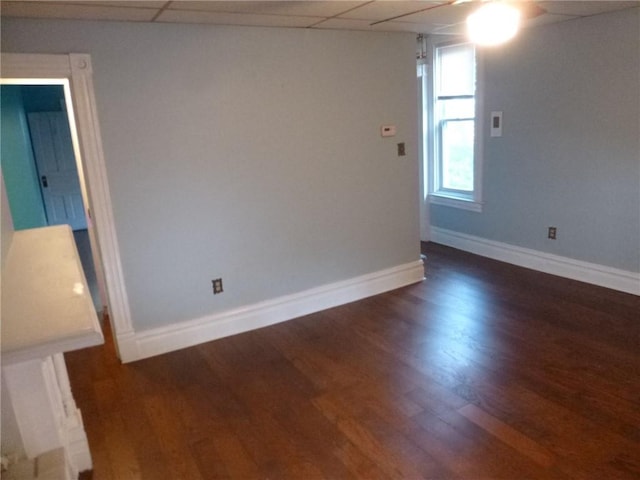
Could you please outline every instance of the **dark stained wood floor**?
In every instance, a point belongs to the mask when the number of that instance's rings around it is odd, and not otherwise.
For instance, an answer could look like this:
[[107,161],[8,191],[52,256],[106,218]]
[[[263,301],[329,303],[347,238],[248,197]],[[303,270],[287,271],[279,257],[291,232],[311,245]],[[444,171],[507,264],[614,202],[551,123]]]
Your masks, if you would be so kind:
[[83,414],[94,460],[93,479],[309,479],[313,478],[554,479],[640,479],[640,298],[500,263],[434,244],[422,244],[428,262],[425,282],[275,326],[126,365],[119,364],[110,344],[66,355],[74,393]]

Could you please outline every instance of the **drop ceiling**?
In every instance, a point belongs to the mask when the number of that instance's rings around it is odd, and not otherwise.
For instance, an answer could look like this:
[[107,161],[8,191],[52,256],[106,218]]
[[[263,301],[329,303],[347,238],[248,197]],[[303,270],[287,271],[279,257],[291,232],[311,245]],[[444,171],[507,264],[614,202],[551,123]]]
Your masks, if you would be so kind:
[[[0,4],[0,16],[5,17],[45,18],[166,23],[185,23],[326,29],[382,31],[405,31],[419,33],[448,34],[459,34],[464,32],[464,20],[471,10],[478,6],[477,0],[455,5],[450,1],[415,0],[411,1],[393,0],[355,1],[342,0],[326,1],[187,1],[183,0],[167,1],[45,1],[27,0],[13,1],[3,0]],[[510,2],[530,7],[536,4],[543,9],[541,14],[525,20],[525,26],[553,23],[640,6],[640,1],[543,1],[517,0]]]

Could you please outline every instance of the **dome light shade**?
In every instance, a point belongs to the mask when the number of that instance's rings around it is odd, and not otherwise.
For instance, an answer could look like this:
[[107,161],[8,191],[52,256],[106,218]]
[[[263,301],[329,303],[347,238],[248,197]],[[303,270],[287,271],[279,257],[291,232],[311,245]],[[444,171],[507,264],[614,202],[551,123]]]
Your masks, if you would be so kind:
[[503,3],[491,2],[483,5],[477,10],[468,16],[467,21],[467,28],[469,39],[476,44],[483,46],[495,46],[506,42],[511,39],[517,34],[520,23],[520,11],[516,8]]

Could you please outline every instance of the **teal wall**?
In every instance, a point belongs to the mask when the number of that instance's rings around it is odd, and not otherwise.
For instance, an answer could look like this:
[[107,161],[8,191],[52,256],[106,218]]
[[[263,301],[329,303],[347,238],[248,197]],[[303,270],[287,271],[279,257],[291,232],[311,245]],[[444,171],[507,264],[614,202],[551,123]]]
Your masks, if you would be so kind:
[[44,112],[61,111],[64,100],[64,88],[60,85],[24,85],[19,88],[21,88],[22,96],[25,112],[29,113],[34,112]]
[[33,155],[25,110],[20,86],[1,85],[1,121],[0,126],[1,138],[0,145],[2,170],[14,226],[16,230],[46,226],[47,221],[38,182],[38,178]]

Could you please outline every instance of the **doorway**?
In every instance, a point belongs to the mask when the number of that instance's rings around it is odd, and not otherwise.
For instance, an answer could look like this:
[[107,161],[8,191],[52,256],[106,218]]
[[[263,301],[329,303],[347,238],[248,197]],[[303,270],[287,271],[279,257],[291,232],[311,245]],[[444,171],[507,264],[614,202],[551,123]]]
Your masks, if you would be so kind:
[[96,311],[102,313],[106,304],[100,288],[88,228],[85,205],[74,147],[63,85],[59,84],[26,85],[14,84],[8,85],[4,84],[0,86],[3,107],[1,134],[3,175],[15,230],[65,224],[72,228],[84,272]]
[[136,358],[137,346],[124,279],[111,202],[93,85],[93,70],[90,54],[34,54],[2,53],[0,62],[1,74],[0,83],[8,85],[40,85],[47,84],[62,85],[65,93],[65,101],[78,169],[78,173],[88,218],[88,231],[101,298],[111,326],[118,355],[124,362]]
[[48,225],[69,224],[74,231],[87,230],[87,222],[73,146],[63,89],[61,85],[31,85],[15,86],[4,86],[3,88],[20,88],[29,130],[32,148]]

